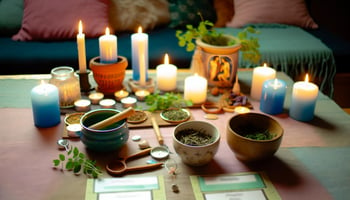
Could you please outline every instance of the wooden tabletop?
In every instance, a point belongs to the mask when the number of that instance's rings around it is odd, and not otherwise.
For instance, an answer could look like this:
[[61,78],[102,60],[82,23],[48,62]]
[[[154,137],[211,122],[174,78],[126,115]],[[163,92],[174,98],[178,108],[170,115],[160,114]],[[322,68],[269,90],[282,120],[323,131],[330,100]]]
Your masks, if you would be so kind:
[[[164,179],[167,199],[195,199],[188,175],[222,174],[253,171],[265,171],[282,199],[332,199],[330,188],[326,188],[323,184],[294,153],[293,149],[302,149],[308,147],[316,147],[324,149],[336,147],[348,148],[350,144],[350,117],[328,97],[321,94],[318,99],[316,107],[315,119],[307,123],[296,121],[288,117],[288,111],[290,100],[292,80],[282,73],[278,73],[278,77],[286,81],[288,86],[288,92],[285,105],[285,112],[279,115],[273,116],[283,127],[285,132],[281,147],[273,158],[254,164],[248,164],[238,161],[226,143],[226,122],[236,113],[228,113],[220,114],[218,120],[208,120],[204,118],[204,112],[200,109],[190,109],[194,119],[210,122],[218,128],[222,137],[219,149],[212,162],[202,167],[191,167],[183,164],[174,151],[172,145],[172,133],[175,126],[160,127],[165,143],[171,151],[170,158],[175,160],[179,168],[179,173],[174,180],[163,167],[152,171],[126,175],[126,177],[163,175]],[[77,176],[68,171],[63,171],[53,168],[52,160],[57,158],[59,151],[56,142],[61,137],[65,126],[63,123],[51,128],[35,128],[30,107],[14,108],[2,106],[0,118],[1,136],[2,145],[0,145],[0,199],[52,199],[84,199],[87,179],[84,175]],[[120,156],[128,155],[139,151],[137,143],[129,139],[126,145],[116,152],[106,153],[98,153],[87,150],[79,140],[70,140],[71,144],[77,147],[92,159],[97,160],[97,164],[103,168],[106,164]],[[137,135],[149,141],[151,146],[158,146],[155,134],[152,128],[144,128],[142,129],[130,129],[130,138]],[[244,93],[249,94],[251,71],[239,71],[240,84]],[[174,182],[179,186],[180,193],[172,193],[171,186]],[[254,107],[253,112],[260,112],[258,101],[250,100]],[[146,157],[130,163],[134,165],[142,164],[151,157]],[[335,167],[324,158],[324,166]],[[102,177],[112,177],[104,171]],[[184,78],[189,72],[181,72]],[[22,77],[20,81],[26,82]]]

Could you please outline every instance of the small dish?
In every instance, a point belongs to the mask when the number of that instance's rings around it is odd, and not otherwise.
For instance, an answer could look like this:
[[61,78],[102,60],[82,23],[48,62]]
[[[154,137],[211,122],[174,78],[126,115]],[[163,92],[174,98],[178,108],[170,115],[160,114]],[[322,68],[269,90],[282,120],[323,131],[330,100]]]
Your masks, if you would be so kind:
[[64,120],[65,124],[68,126],[72,124],[80,124],[80,121],[81,117],[86,113],[81,112],[77,112],[75,113],[67,114]]
[[147,120],[148,117],[147,116],[146,112],[140,110],[136,110],[134,114],[133,114],[127,118],[127,122],[133,124],[138,124],[143,122]]
[[175,109],[168,109],[161,112],[160,115],[163,120],[172,123],[178,123],[183,122],[189,120],[190,116],[191,116],[190,112],[186,109],[177,109],[173,108]]

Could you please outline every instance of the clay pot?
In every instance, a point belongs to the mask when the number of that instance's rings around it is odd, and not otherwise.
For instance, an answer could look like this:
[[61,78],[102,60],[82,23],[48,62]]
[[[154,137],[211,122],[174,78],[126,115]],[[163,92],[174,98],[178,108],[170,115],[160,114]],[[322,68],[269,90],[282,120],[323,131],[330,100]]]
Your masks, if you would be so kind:
[[[238,67],[239,50],[242,46],[238,43],[234,45],[226,46],[217,46],[208,44],[204,42],[200,39],[197,39],[196,42],[197,47],[193,56],[191,66],[195,73],[207,78],[208,84],[212,86],[225,87],[232,87],[235,80]],[[237,40],[234,36],[226,35],[224,36],[234,40]]]
[[126,58],[122,56],[118,56],[118,61],[115,63],[101,63],[99,57],[92,58],[90,61],[89,66],[93,73],[94,80],[95,80],[98,86],[97,87],[97,91],[104,93],[106,95],[114,94],[114,92],[115,92],[122,89],[123,87],[123,83],[125,75],[125,72],[128,65],[128,62]]

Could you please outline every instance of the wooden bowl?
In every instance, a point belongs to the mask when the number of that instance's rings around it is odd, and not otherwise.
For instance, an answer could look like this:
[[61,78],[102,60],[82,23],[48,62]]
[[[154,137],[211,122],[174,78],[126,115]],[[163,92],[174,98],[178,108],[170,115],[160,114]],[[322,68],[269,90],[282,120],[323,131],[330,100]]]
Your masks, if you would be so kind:
[[[227,142],[232,151],[235,153],[236,158],[242,161],[247,162],[252,162],[262,160],[272,156],[278,150],[282,140],[283,133],[283,129],[277,121],[266,115],[258,113],[247,113],[243,114],[239,114],[232,117],[228,122],[226,134],[227,134]],[[261,140],[251,139],[244,136],[248,133],[259,132],[267,131],[274,135],[271,139]]]

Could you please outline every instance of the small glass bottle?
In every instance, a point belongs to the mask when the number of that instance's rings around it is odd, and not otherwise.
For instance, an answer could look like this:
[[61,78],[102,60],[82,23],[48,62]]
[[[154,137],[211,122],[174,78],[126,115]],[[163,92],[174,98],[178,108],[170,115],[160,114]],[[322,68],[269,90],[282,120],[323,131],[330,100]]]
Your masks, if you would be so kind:
[[66,108],[73,107],[75,101],[81,98],[79,81],[77,77],[74,74],[74,69],[71,67],[65,66],[62,66],[54,68],[50,71],[52,76],[49,82],[57,87],[59,91],[59,97],[60,107],[62,108]]

